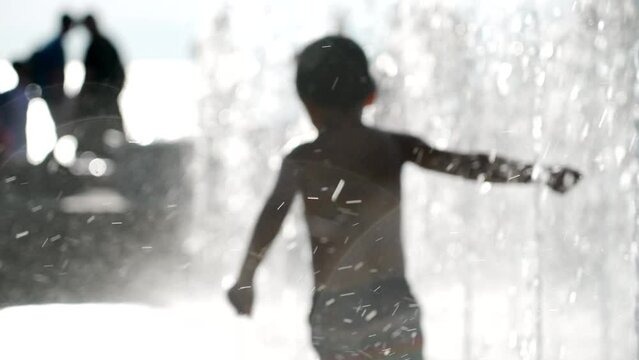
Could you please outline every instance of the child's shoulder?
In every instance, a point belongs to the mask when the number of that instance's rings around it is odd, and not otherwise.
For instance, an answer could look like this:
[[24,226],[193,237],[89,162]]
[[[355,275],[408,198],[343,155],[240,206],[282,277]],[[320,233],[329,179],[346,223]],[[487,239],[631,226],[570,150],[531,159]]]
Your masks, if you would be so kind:
[[285,156],[285,160],[300,160],[311,157],[317,147],[313,145],[315,145],[315,141],[312,141],[304,143],[298,145],[288,152],[289,153]]
[[421,144],[425,143],[420,138],[410,134],[381,129],[375,128],[371,128],[371,130],[381,137],[393,142],[394,143],[399,146],[408,146]]

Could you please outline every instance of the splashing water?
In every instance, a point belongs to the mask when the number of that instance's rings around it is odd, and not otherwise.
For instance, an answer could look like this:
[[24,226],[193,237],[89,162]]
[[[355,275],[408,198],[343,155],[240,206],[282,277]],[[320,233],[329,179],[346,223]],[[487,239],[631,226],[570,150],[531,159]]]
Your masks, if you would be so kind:
[[[365,122],[385,128],[411,132],[439,147],[459,151],[480,151],[544,165],[567,165],[582,171],[586,179],[572,192],[561,197],[539,186],[497,185],[469,182],[410,168],[405,173],[404,231],[409,277],[425,310],[426,352],[433,359],[486,358],[515,359],[626,359],[636,352],[633,319],[635,289],[633,227],[635,112],[636,5],[630,1],[558,1],[470,2],[416,1],[336,2],[303,9],[282,0],[247,12],[243,1],[219,8],[210,37],[203,43],[201,60],[210,82],[210,92],[203,104],[201,155],[205,160],[200,169],[210,181],[199,190],[206,195],[199,206],[214,244],[194,240],[193,246],[218,266],[220,277],[234,273],[239,259],[226,256],[219,249],[231,248],[243,255],[253,220],[269,189],[281,157],[290,148],[314,135],[293,90],[294,53],[310,40],[338,29],[363,44],[379,84],[379,101],[365,112]],[[310,298],[310,251],[305,241],[306,234],[299,217],[290,220],[258,279],[261,306],[276,313],[290,312],[290,303],[279,305],[281,294],[294,294],[295,316],[301,322]]]

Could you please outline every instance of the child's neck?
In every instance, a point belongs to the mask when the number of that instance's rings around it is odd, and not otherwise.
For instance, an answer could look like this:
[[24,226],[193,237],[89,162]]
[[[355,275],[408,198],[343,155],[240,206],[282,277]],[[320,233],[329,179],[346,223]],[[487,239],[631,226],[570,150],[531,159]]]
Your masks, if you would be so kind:
[[338,130],[344,128],[357,127],[362,126],[361,119],[363,109],[360,106],[352,109],[326,108],[321,108],[317,107],[313,109],[309,109],[310,116],[313,122],[320,131]]

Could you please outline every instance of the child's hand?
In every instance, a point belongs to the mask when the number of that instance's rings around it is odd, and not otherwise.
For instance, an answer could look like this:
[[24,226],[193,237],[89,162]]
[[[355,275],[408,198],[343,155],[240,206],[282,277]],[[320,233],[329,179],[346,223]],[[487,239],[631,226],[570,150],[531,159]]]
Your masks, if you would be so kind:
[[549,176],[546,183],[549,187],[555,191],[563,194],[574,187],[579,181],[582,175],[577,171],[569,168],[559,167],[552,167],[548,169],[548,174]]
[[227,295],[230,302],[236,310],[238,314],[243,315],[251,315],[254,295],[252,283],[243,285],[243,284],[236,283],[232,288],[228,290]]

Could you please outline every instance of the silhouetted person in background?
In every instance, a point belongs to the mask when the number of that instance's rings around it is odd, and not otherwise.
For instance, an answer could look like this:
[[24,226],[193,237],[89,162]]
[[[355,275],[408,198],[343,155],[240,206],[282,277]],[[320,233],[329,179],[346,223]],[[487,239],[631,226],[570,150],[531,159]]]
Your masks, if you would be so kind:
[[64,73],[66,61],[63,46],[63,41],[66,35],[73,26],[73,21],[71,17],[65,14],[61,18],[59,32],[55,38],[33,54],[29,62],[33,71],[32,81],[42,88],[42,98],[46,101],[52,116],[56,124],[59,125],[67,120],[66,107],[67,103],[67,98],[64,92],[65,73]]
[[[310,233],[315,289],[310,317],[313,345],[322,360],[355,359],[422,359],[422,333],[420,325],[420,310],[405,278],[404,253],[400,236],[400,176],[403,163],[412,162],[424,168],[470,179],[504,183],[529,183],[533,181],[533,165],[481,154],[463,154],[435,149],[416,137],[383,131],[364,126],[361,121],[363,107],[374,102],[375,88],[364,52],[356,43],[344,37],[330,36],[314,42],[305,48],[299,57],[296,78],[297,91],[319,133],[314,141],[299,146],[284,158],[277,182],[259,217],[237,282],[228,292],[229,299],[240,314],[250,314],[252,310],[254,275],[278,231],[296,193],[301,193],[305,207],[305,218]],[[580,176],[576,171],[560,167],[540,169],[539,180],[559,192],[564,192],[574,186]]]
[[27,93],[27,86],[32,82],[31,73],[31,65],[27,62],[17,61],[13,63],[13,67],[18,77],[18,83],[15,88],[7,92],[0,94],[0,164],[14,153],[26,150],[26,123],[29,100]]
[[103,138],[106,130],[111,129],[123,132],[122,119],[118,102],[118,97],[124,85],[125,79],[125,72],[118,53],[113,45],[99,30],[94,17],[90,15],[84,19],[83,24],[90,33],[91,39],[84,61],[85,71],[85,79],[78,98],[78,111],[76,115],[76,120],[79,124],[79,150],[88,150],[98,153],[105,153],[105,148]]

